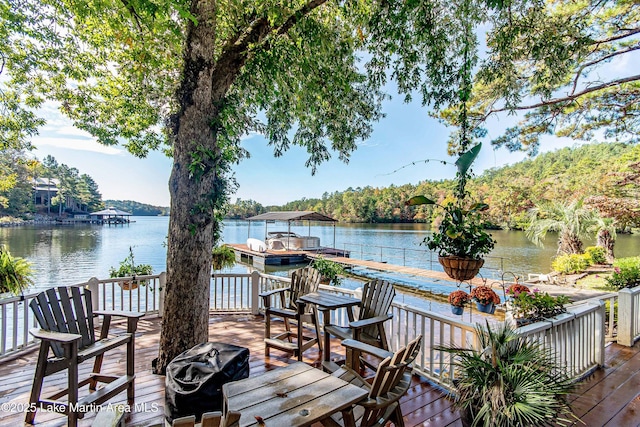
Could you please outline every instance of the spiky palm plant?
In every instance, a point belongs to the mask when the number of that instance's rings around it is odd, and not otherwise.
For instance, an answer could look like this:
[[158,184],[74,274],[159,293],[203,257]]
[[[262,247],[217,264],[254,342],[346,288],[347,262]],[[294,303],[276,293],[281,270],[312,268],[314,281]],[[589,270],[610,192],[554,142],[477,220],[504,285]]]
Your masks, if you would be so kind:
[[529,341],[515,333],[512,326],[506,324],[491,327],[487,321],[486,326],[477,325],[476,330],[480,350],[455,347],[438,347],[454,357],[457,375],[456,384],[457,392],[455,406],[461,409],[464,421],[470,421],[470,425],[487,427],[565,425],[576,420],[565,397],[573,389],[573,385],[561,366],[557,366],[552,353],[536,342]]
[[527,237],[538,246],[543,246],[543,241],[548,231],[558,232],[558,254],[578,254],[583,252],[582,240],[594,231],[600,216],[595,212],[585,208],[581,200],[577,200],[570,203],[555,202],[531,209],[529,219],[529,224],[525,231]]

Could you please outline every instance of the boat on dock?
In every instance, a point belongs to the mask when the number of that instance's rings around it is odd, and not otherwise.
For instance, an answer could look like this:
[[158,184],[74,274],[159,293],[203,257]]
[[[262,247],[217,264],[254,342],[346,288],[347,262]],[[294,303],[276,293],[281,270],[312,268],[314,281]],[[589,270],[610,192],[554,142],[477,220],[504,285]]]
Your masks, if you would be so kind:
[[[349,257],[349,251],[335,248],[335,224],[337,220],[320,213],[311,211],[284,211],[280,212],[269,212],[246,219],[251,222],[258,221],[265,221],[265,235],[264,244],[267,250],[261,245],[262,241],[248,236],[247,244],[233,243],[227,245],[234,250],[237,261],[262,268],[266,265],[274,266],[306,263],[311,260],[311,255],[316,255]],[[311,222],[332,222],[334,226],[334,238],[333,247],[322,246],[319,237],[311,236]],[[307,221],[309,225],[309,235],[305,236],[292,232],[291,227],[292,222],[300,222]],[[288,223],[287,231],[268,231],[268,225],[279,221]]]

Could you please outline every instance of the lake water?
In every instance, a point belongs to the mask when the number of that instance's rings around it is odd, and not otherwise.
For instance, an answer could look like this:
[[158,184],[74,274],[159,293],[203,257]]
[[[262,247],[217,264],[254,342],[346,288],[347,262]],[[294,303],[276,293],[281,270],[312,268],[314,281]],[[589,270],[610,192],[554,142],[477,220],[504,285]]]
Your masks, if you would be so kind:
[[[36,289],[45,289],[52,286],[73,284],[83,282],[92,277],[108,278],[109,267],[116,267],[128,255],[129,247],[133,247],[136,263],[152,264],[155,274],[165,270],[166,260],[166,249],[165,244],[168,228],[168,217],[133,217],[134,223],[125,226],[87,225],[29,226],[0,228],[0,244],[6,245],[14,256],[23,257],[32,262],[36,276]],[[311,229],[306,224],[292,226],[291,231],[301,234],[319,236],[323,246],[333,246],[334,238],[336,247],[352,251],[352,257],[429,268],[429,256],[420,244],[428,230],[424,224],[341,224],[334,227],[330,225],[312,225]],[[489,266],[522,275],[548,272],[556,250],[555,237],[549,234],[545,248],[539,248],[528,241],[522,232],[493,231],[492,235],[499,242],[487,262]],[[263,239],[266,231],[264,222],[226,221],[223,236],[225,243],[244,243],[248,237]],[[637,256],[640,252],[640,235],[619,235],[616,245],[616,257]],[[428,288],[434,284],[422,279],[408,277],[400,280],[418,287]],[[268,224],[268,231],[287,230],[287,224]],[[232,272],[247,272],[247,266],[237,265]]]

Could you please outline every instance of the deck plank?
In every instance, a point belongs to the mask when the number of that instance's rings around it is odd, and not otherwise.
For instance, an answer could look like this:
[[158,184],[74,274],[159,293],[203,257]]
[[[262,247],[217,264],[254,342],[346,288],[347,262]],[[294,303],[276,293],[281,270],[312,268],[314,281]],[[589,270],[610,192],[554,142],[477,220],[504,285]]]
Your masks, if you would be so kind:
[[[640,342],[631,348],[610,344],[606,350],[606,366],[579,383],[576,390],[570,397],[574,410],[578,416],[582,417],[587,426],[640,426]],[[136,337],[136,408],[125,417],[127,425],[148,426],[162,421],[164,408],[164,377],[151,374],[151,360],[157,357],[160,325],[159,319],[145,318],[140,321],[139,331]],[[228,343],[250,348],[250,375],[255,376],[296,361],[285,353],[273,349],[269,358],[264,357],[262,317],[246,315],[211,316],[209,330],[210,340]],[[411,387],[401,401],[406,426],[440,426],[457,427],[461,426],[457,410],[452,406],[453,400],[440,390],[419,377],[415,376]],[[36,351],[11,360],[0,363],[0,404],[20,406],[25,405],[28,399],[35,367]],[[118,374],[125,371],[125,349],[116,349],[109,352],[104,364],[104,371]],[[57,414],[39,411],[36,417],[36,426],[57,427],[66,425],[66,417]],[[46,378],[43,395],[63,387],[67,381],[63,372]],[[0,425],[23,425],[24,413],[0,412]],[[304,361],[317,367],[321,365],[322,355],[315,346],[304,354]],[[344,352],[338,341],[334,339],[331,346],[332,357],[339,358]],[[90,426],[96,414],[90,412],[78,425]],[[127,394],[123,392],[110,401],[115,404],[125,404]],[[87,375],[93,364],[86,362],[81,365],[81,372]],[[87,393],[86,386],[80,393]],[[577,421],[576,425],[585,425]]]

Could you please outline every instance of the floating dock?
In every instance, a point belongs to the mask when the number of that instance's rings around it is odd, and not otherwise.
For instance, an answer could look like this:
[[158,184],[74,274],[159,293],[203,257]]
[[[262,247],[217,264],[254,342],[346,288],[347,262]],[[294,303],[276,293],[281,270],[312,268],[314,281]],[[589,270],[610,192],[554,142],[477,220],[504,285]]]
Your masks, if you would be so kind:
[[226,244],[235,251],[236,261],[251,264],[256,267],[262,268],[266,265],[277,266],[297,264],[309,262],[313,256],[339,257],[348,259],[349,255],[349,251],[342,250],[334,248],[324,247],[312,250],[268,250],[265,252],[252,251],[246,244]]

